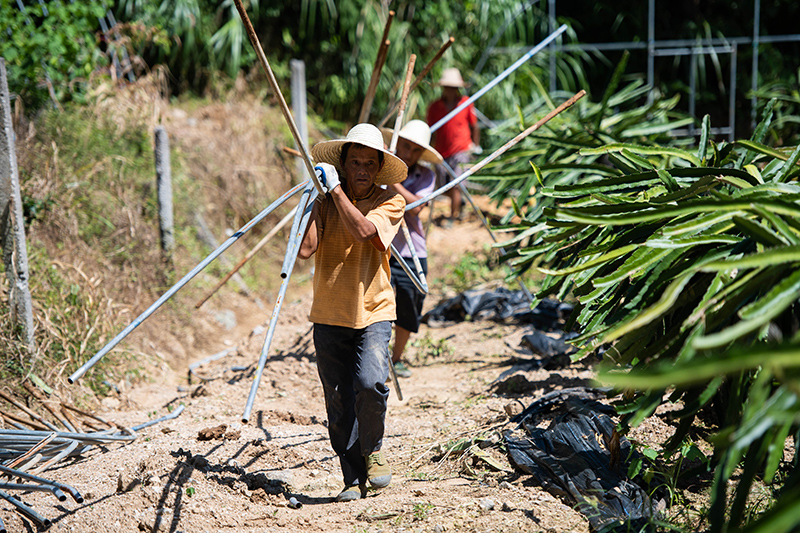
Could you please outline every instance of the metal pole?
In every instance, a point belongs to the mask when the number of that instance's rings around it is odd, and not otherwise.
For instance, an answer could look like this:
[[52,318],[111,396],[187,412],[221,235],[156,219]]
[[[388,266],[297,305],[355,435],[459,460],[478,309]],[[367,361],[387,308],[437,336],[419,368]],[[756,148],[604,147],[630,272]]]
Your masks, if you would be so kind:
[[757,101],[756,92],[758,88],[759,62],[760,28],[760,0],[755,0],[753,30],[752,53],[752,68],[751,89],[752,93],[751,100],[751,129],[755,128],[757,120]]
[[71,385],[129,334],[195,276],[255,225],[299,191],[307,186],[305,182],[293,187],[260,213],[253,219],[240,229],[180,280],[128,326],[67,379]]
[[173,209],[170,152],[168,136],[164,126],[156,126],[155,131],[155,162],[157,182],[157,190],[159,219],[160,241],[162,252],[162,260],[169,265],[170,272],[172,268],[174,243],[173,226]]
[[308,193],[305,191],[295,212],[287,246],[287,250],[285,254],[281,270],[280,277],[284,279],[288,278],[292,272],[296,257],[292,258],[292,251],[295,247],[299,251],[300,242],[305,231],[300,229],[303,220],[309,216],[306,212],[306,205],[303,201],[307,199]]
[[[553,41],[549,48],[550,55],[549,60],[550,75],[549,84],[549,89],[551,94],[555,93],[557,88],[556,69],[556,43]],[[548,15],[550,32],[552,33],[556,31],[556,0],[549,0],[549,4]]]
[[735,105],[736,101],[737,81],[736,82],[737,71],[738,45],[733,42],[730,58],[731,62],[730,71],[730,80],[729,107],[729,125],[730,123],[729,141],[733,142],[735,138],[736,108]]
[[6,274],[9,280],[10,291],[9,302],[13,319],[21,325],[25,344],[33,355],[35,348],[32,303],[29,285],[29,277],[26,239],[15,147],[15,135],[13,130],[7,74],[4,59],[0,57],[0,245],[3,249]]
[[294,207],[285,217],[264,236],[226,276],[210,291],[208,295],[196,303],[194,307],[199,308],[235,274],[259,251],[265,246],[270,239],[292,219],[298,208]]
[[242,416],[242,422],[248,424],[256,395],[266,363],[269,350],[276,327],[278,318],[281,308],[305,231],[310,219],[317,192],[310,184],[304,191],[299,204],[298,213],[302,213],[302,218],[296,229],[293,224],[293,232],[290,237],[284,263],[286,275],[282,281],[270,321],[255,373],[254,380],[246,404],[245,410]]
[[404,218],[401,221],[401,228],[413,260],[417,273],[420,284],[424,288],[423,294],[428,294],[429,290],[423,269],[414,245],[411,238],[410,232]]
[[[305,65],[303,60],[294,59],[290,61],[291,75],[292,106],[294,115],[297,119],[298,129],[302,140],[307,146],[308,142],[307,115],[307,101],[306,86]],[[305,181],[309,179],[308,171],[302,159],[296,160],[297,171],[301,181]]]
[[648,0],[648,39],[647,82],[650,87],[650,90],[648,94],[648,104],[652,104],[653,100],[654,72],[655,46],[655,0]]
[[420,292],[424,294],[428,294],[427,286],[423,286],[422,282],[420,281],[393,244],[390,244],[390,249],[392,254],[409,277],[415,286]]
[[[689,113],[692,118],[696,118],[696,81],[697,59],[697,55],[694,51],[693,47],[690,62],[690,78],[689,101]],[[694,123],[689,126],[689,133],[692,137],[695,134]]]
[[270,85],[278,100],[285,119],[302,154],[311,180],[320,195],[324,193],[322,186],[315,174],[313,160],[312,160],[306,144],[303,140],[282,93],[257,36],[244,7],[241,0],[233,0],[242,20],[251,43],[267,75]]
[[489,156],[474,166],[469,169],[456,179],[434,191],[427,196],[407,205],[405,210],[409,210],[424,204],[432,198],[440,195],[455,187],[470,176],[476,173],[492,161],[504,153],[527,136],[538,129],[554,117],[571,106],[586,94],[585,90],[581,90],[554,110],[549,113],[535,124],[519,134]]
[[562,25],[558,29],[537,45],[532,48],[518,60],[476,93],[432,126],[430,131],[433,133],[468,106],[479,98],[517,69],[529,59],[552,42],[567,29],[567,25]]

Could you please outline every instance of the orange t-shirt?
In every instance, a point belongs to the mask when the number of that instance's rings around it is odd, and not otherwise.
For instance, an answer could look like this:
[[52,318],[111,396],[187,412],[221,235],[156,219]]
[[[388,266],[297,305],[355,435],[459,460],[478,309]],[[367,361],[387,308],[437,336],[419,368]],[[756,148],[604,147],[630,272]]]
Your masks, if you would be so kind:
[[[474,108],[471,104],[435,131],[434,148],[440,153],[443,158],[447,158],[457,153],[469,150],[472,143],[472,134],[471,127],[478,123]],[[427,112],[427,122],[430,127],[449,114],[452,110],[447,110],[444,101],[440,99],[431,104]],[[469,98],[463,95],[453,110]]]
[[396,319],[395,297],[390,280],[390,245],[400,226],[406,203],[402,195],[377,187],[371,196],[357,202],[356,206],[376,228],[378,238],[387,251],[381,252],[370,242],[361,243],[355,240],[346,227],[332,198],[328,197],[322,202],[318,222],[318,246],[315,253],[314,296],[309,318],[313,323],[361,329],[380,321],[391,321]]

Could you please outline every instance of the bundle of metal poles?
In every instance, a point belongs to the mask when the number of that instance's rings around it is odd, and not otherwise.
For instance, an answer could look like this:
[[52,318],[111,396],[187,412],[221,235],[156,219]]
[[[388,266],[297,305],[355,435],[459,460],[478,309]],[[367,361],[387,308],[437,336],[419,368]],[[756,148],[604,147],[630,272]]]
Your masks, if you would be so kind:
[[[26,420],[22,417],[0,410],[0,418],[17,429],[0,429],[0,497],[13,505],[24,516],[39,527],[48,527],[52,522],[43,516],[8,492],[49,492],[60,502],[66,501],[68,493],[76,503],[83,503],[84,499],[76,488],[38,475],[68,458],[84,455],[95,446],[104,446],[115,443],[129,443],[137,439],[137,431],[152,425],[179,416],[185,407],[181,405],[166,416],[129,428],[119,428],[92,414],[62,403],[62,417],[57,416],[52,408],[47,407],[66,431],[61,430],[54,424],[45,420],[27,407],[22,410],[33,420]],[[81,425],[68,411],[71,411],[106,425],[107,429],[85,432],[78,431],[74,428]],[[18,407],[24,407],[4,393],[3,398]],[[0,532],[5,528],[0,522]],[[93,423],[84,421],[85,426]]]

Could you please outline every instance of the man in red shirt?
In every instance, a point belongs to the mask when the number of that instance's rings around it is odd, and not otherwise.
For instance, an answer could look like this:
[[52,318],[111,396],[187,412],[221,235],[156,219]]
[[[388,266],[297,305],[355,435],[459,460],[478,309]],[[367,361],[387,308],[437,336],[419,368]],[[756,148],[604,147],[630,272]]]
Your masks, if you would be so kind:
[[[474,107],[469,105],[455,116],[443,125],[434,133],[433,146],[441,155],[457,176],[463,173],[463,165],[469,162],[471,153],[479,146],[480,134]],[[442,87],[442,97],[430,105],[427,112],[427,123],[432,126],[469,98],[460,92],[461,88],[466,87],[459,70],[455,68],[449,68],[444,71],[438,84]],[[451,200],[451,210],[450,219],[459,219],[461,207],[461,193],[459,187],[455,187],[447,193]],[[436,170],[440,186],[451,181],[451,177],[446,171],[443,165],[437,165]]]

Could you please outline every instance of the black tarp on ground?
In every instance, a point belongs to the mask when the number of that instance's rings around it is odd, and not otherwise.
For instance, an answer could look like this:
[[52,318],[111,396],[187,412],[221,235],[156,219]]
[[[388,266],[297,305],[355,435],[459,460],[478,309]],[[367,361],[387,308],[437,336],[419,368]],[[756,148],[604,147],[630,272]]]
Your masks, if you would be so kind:
[[460,322],[470,317],[474,320],[514,321],[520,323],[532,324],[538,329],[546,331],[560,328],[565,318],[571,313],[573,306],[556,300],[548,299],[543,300],[533,309],[522,290],[512,291],[505,288],[500,288],[493,290],[469,290],[441,303],[422,317],[422,321],[432,327],[448,322]]
[[[628,440],[616,434],[614,421],[607,414],[614,409],[595,400],[600,393],[581,388],[575,388],[548,394],[533,403],[513,420],[520,423],[517,430],[507,432],[505,436],[511,461],[516,468],[533,476],[548,492],[574,506],[586,516],[593,531],[612,532],[649,531],[648,522],[654,514],[654,506],[647,494],[640,486],[627,478],[628,462],[631,456],[631,446]],[[551,420],[547,428],[537,427],[547,420]]]

